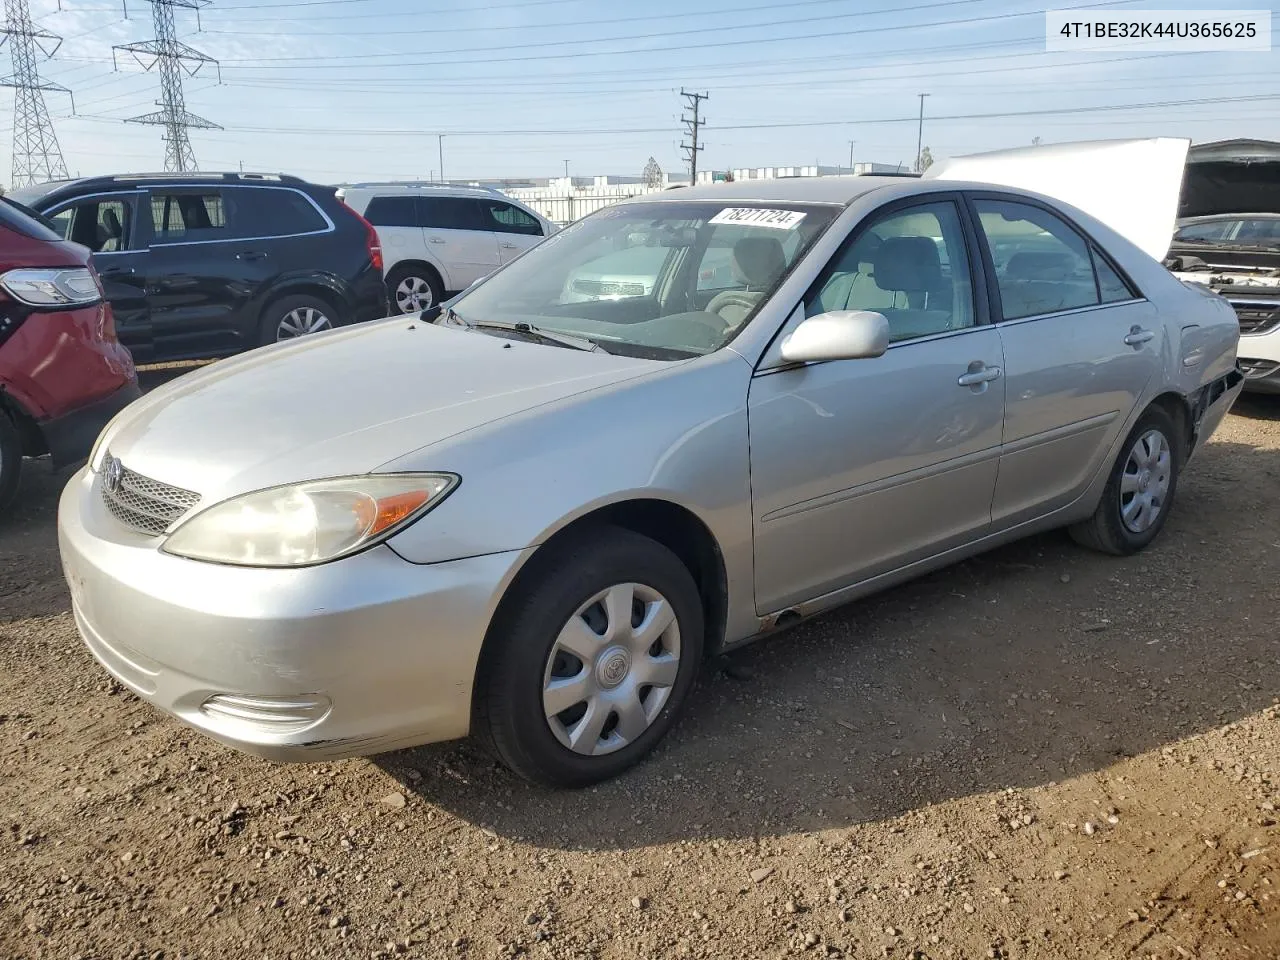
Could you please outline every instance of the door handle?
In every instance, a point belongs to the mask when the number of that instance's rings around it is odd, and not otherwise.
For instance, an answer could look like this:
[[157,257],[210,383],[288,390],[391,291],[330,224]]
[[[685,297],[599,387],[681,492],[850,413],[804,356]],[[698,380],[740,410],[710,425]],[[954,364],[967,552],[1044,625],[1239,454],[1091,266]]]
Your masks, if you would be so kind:
[[429,238],[429,242],[435,244],[443,244],[447,242],[443,238],[435,237]]
[[1003,375],[1000,367],[991,367],[983,366],[976,369],[972,369],[967,373],[959,377],[957,381],[958,385],[966,387],[972,387],[995,381]]
[[503,242],[501,245],[502,248],[507,249],[516,249],[517,245],[513,243],[507,242]]
[[250,262],[263,260],[267,258],[267,253],[259,251],[244,251],[236,254],[236,259]]
[[1124,344],[1136,347],[1140,346],[1155,338],[1155,332],[1143,329],[1135,325],[1124,339]]

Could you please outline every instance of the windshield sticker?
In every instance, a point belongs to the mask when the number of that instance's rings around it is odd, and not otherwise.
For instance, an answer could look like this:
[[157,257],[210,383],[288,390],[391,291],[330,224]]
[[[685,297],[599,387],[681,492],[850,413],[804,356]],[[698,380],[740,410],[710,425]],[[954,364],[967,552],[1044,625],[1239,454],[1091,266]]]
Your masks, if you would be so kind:
[[731,224],[766,227],[785,230],[795,229],[806,216],[805,212],[751,208],[726,208],[709,220],[710,224]]

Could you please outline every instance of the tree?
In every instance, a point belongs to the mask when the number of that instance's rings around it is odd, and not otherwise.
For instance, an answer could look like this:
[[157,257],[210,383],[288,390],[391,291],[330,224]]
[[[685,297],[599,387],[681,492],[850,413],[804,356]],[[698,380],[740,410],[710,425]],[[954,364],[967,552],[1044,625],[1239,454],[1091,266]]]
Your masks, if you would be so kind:
[[643,171],[643,176],[646,186],[651,187],[660,187],[663,182],[663,172],[655,158],[651,156]]
[[926,145],[921,152],[917,162],[917,172],[922,173],[926,171],[934,162],[930,148]]
[[1033,138],[1031,142],[1033,146],[1039,146],[1042,142],[1042,138],[1038,136]]

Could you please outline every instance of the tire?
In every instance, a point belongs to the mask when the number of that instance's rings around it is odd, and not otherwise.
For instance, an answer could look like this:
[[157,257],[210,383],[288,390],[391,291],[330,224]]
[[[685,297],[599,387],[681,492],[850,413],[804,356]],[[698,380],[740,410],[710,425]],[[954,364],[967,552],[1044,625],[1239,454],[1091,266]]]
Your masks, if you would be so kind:
[[7,414],[0,408],[0,516],[4,515],[17,495],[23,460],[22,443],[17,429]]
[[265,345],[288,341],[299,337],[334,329],[338,324],[333,307],[325,301],[311,295],[291,295],[272,302],[263,312],[260,334],[260,344]]
[[[1144,413],[1125,440],[1109,477],[1100,502],[1091,518],[1070,528],[1070,534],[1077,543],[1094,550],[1119,556],[1130,555],[1147,547],[1160,533],[1172,509],[1181,467],[1184,458],[1179,429],[1170,415],[1160,407],[1152,407]],[[1154,445],[1158,438],[1162,451],[1157,451]],[[1145,497],[1148,501],[1145,509],[1140,501]]]
[[[672,727],[691,690],[703,657],[704,619],[699,592],[687,568],[670,550],[644,536],[618,528],[605,528],[553,548],[504,604],[482,666],[475,729],[505,765],[525,779],[552,787],[582,787],[614,777],[643,759]],[[633,597],[626,626],[615,631],[604,602],[610,598],[621,608],[629,591]],[[561,703],[565,707],[552,717],[547,714]],[[570,645],[585,655],[579,658],[569,651]]]
[[409,264],[395,267],[388,275],[386,282],[392,310],[397,314],[416,313],[443,302],[444,296],[443,284],[433,270],[425,266]]

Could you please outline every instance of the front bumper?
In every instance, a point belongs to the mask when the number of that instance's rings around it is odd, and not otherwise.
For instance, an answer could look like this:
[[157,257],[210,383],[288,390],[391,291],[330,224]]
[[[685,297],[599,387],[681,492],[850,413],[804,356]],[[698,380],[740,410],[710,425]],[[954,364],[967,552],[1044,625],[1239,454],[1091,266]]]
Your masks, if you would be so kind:
[[159,552],[160,540],[127,530],[107,513],[93,475],[86,466],[65,488],[59,507],[59,544],[78,629],[93,654],[117,679],[147,701],[229,746],[276,761],[316,761],[367,755],[468,734],[474,676],[484,636],[502,590],[521,559],[519,551],[429,565],[409,564],[384,545],[331,564],[295,570],[249,569],[190,561]]
[[112,418],[130,404],[142,396],[136,377],[110,395],[57,418],[41,421],[39,426],[56,470],[87,458],[98,436]]

